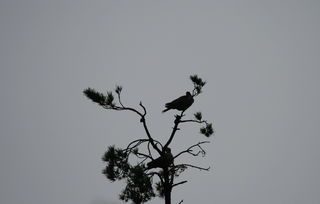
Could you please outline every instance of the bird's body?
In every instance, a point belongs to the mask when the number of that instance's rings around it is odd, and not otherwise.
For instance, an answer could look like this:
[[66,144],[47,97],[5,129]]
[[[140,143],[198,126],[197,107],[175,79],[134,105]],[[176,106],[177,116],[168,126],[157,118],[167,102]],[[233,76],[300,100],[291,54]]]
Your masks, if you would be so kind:
[[167,148],[164,154],[156,159],[151,161],[152,162],[147,163],[147,168],[145,169],[149,170],[147,169],[158,168],[164,168],[170,166],[173,162],[173,156],[171,152],[171,149],[169,148]]
[[166,103],[165,105],[166,109],[161,112],[165,112],[171,109],[175,109],[180,111],[184,111],[192,105],[194,101],[193,97],[190,92],[186,92],[186,95],[180,97],[176,99],[169,103]]

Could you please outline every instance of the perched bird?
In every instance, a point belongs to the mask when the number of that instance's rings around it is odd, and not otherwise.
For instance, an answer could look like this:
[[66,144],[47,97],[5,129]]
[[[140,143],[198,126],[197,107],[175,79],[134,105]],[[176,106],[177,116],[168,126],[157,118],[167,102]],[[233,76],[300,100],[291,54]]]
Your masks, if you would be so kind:
[[170,166],[173,162],[174,157],[173,156],[170,148],[166,148],[165,153],[161,156],[156,159],[151,161],[152,162],[147,163],[147,171],[148,169],[157,168],[164,168]]
[[161,112],[165,112],[171,109],[176,109],[180,111],[184,111],[192,105],[194,101],[193,97],[190,92],[186,92],[186,95],[180,97],[172,101],[173,102],[167,103],[165,105],[166,109]]

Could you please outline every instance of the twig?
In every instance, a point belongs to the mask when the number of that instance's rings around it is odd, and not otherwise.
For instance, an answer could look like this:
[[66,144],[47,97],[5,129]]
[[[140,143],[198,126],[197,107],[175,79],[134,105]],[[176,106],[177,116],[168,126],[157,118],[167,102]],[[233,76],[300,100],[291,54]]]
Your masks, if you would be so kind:
[[[198,142],[198,143],[191,146],[187,149],[179,153],[175,156],[174,155],[174,159],[185,153],[188,153],[194,156],[198,156],[201,152],[203,154],[207,153],[205,151],[200,145],[206,143],[210,143],[210,141],[201,141],[203,142]],[[199,148],[200,148],[201,151],[197,152],[198,153],[194,153],[193,154],[192,149],[197,146]]]
[[176,186],[189,182],[186,180],[184,181],[183,181],[173,184],[172,187],[176,187]]
[[[125,150],[133,149],[134,148],[138,146],[144,142],[148,142],[150,140],[146,139],[139,139],[135,140],[128,144],[126,149]],[[129,147],[133,144],[136,143],[138,143],[132,147]]]
[[160,173],[156,172],[149,172],[151,173],[147,173],[147,175],[151,175],[152,176],[157,175],[159,178],[161,183],[163,184],[164,183],[163,178],[162,178]]
[[140,163],[139,161],[138,165],[139,165],[143,164],[148,158],[143,159]]
[[147,112],[146,113],[146,109],[143,105],[141,101],[140,101],[139,105],[143,108],[144,112],[143,116],[145,116]]
[[180,123],[184,123],[191,122],[202,124],[203,123],[207,124],[209,123],[205,120],[199,120],[189,119],[187,120],[181,120]]
[[134,112],[140,116],[141,116],[142,118],[143,114],[136,110],[136,109],[128,107],[122,107],[114,105],[114,106],[105,105],[103,106],[105,109],[121,111],[126,110]]
[[[145,158],[144,161],[148,158],[152,160],[153,158],[150,155],[148,155],[138,152],[136,154],[138,158],[142,159],[142,157]],[[139,157],[139,156],[142,156],[142,157]]]
[[122,107],[123,109],[124,107],[124,106],[121,101],[120,93],[121,92],[117,93],[118,96],[118,100],[120,104]]
[[210,167],[208,167],[206,168],[193,165],[189,164],[177,164],[179,165],[175,165],[175,167],[180,168],[180,166],[183,167],[187,167],[196,168],[196,169],[209,171]]

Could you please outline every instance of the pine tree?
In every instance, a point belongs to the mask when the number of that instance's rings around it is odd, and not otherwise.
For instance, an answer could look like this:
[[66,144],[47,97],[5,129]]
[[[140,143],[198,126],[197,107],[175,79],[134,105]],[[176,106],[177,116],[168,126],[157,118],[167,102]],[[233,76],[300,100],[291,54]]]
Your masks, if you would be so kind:
[[[201,125],[200,129],[200,133],[209,138],[214,132],[212,124],[202,119],[202,112],[196,112],[191,119],[184,119],[186,110],[193,102],[193,98],[202,93],[202,88],[207,83],[195,74],[189,77],[193,84],[193,89],[191,93],[192,97],[192,102],[181,108],[179,114],[175,115],[173,129],[166,142],[163,144],[156,140],[150,133],[146,120],[147,110],[144,105],[140,102],[140,110],[123,105],[121,98],[122,86],[116,86],[114,92],[101,93],[92,88],[88,88],[83,91],[84,95],[105,109],[119,111],[127,111],[135,113],[143,126],[146,136],[145,138],[136,139],[128,143],[127,147],[123,148],[117,148],[113,145],[108,147],[102,159],[106,164],[103,174],[111,181],[126,179],[126,185],[118,197],[127,203],[130,200],[136,204],[144,203],[157,196],[164,198],[166,204],[171,204],[171,197],[172,189],[187,182],[187,180],[175,182],[182,173],[189,168],[209,171],[210,167],[205,168],[187,163],[175,164],[175,159],[185,154],[196,157],[199,156],[205,156],[206,152],[202,146],[210,141],[202,141],[192,145],[175,155],[172,155],[170,145],[177,131],[180,130],[179,125],[183,123],[197,123]],[[140,162],[133,164],[129,161],[131,157],[136,157]],[[181,101],[178,100],[174,105],[180,105]],[[175,108],[179,110],[179,107],[172,106],[169,108]],[[187,96],[190,97],[190,92],[187,92]]]

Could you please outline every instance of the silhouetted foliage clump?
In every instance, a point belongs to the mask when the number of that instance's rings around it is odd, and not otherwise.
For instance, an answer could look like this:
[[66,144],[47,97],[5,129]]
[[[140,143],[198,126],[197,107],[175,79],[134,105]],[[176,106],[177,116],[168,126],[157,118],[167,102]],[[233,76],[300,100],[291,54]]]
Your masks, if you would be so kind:
[[127,184],[125,188],[120,195],[120,199],[126,201],[132,200],[135,203],[141,203],[145,202],[149,200],[153,197],[155,196],[155,194],[153,190],[151,179],[144,171],[144,166],[142,165],[138,165],[130,169],[127,180]]
[[102,159],[103,161],[107,162],[107,165],[103,172],[109,180],[113,181],[122,179],[127,177],[130,169],[131,168],[128,162],[128,156],[124,151],[120,149],[117,149],[113,146],[109,146],[108,149],[105,153]]

